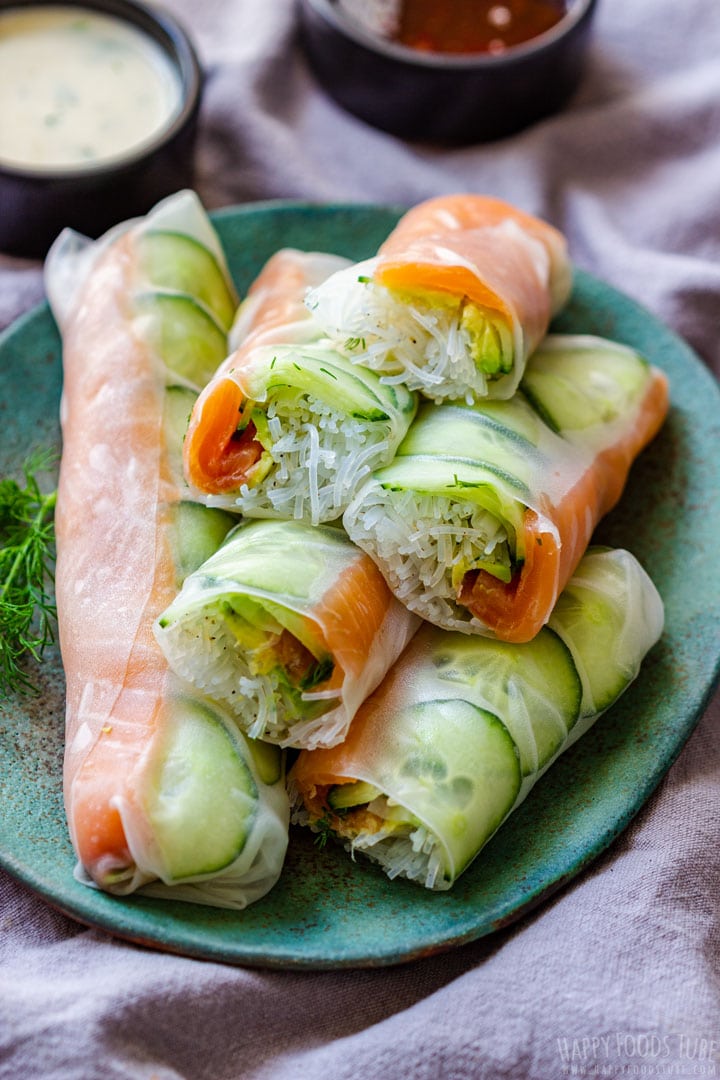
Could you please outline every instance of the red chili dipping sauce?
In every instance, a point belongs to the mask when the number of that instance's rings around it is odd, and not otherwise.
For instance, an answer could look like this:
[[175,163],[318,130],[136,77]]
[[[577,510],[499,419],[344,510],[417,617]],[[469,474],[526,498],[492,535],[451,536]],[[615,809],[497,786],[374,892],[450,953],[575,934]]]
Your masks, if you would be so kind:
[[500,53],[508,48],[522,44],[547,31],[560,21],[567,12],[567,0],[439,0],[403,0],[400,11],[399,24],[390,39],[417,50],[444,53]]

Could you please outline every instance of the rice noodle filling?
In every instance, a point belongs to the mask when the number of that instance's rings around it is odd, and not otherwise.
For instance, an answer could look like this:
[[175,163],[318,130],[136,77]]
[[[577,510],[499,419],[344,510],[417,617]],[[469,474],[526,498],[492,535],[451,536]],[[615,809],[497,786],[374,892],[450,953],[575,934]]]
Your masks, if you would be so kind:
[[[342,326],[325,327],[337,336],[336,343],[354,362],[383,374],[382,381],[388,384],[404,383],[410,390],[418,390],[431,399],[442,400],[450,398],[463,399],[470,403],[488,393],[488,377],[474,362],[472,335],[462,323],[464,300],[460,299],[440,305],[408,303],[394,296],[390,290],[374,282],[356,281],[348,286],[343,301]],[[311,293],[307,304],[324,325],[326,320],[325,302]]]
[[[289,687],[278,668],[263,674],[253,673],[248,664],[245,648],[237,639],[219,611],[205,613],[201,622],[191,626],[183,619],[169,625],[164,632],[164,647],[171,662],[195,686],[214,700],[226,704],[250,737],[283,744],[289,737],[308,735],[308,746],[314,741],[312,736],[316,732],[324,738],[332,734],[333,725],[328,726],[325,714],[337,707],[340,691],[317,689],[305,692]],[[306,704],[302,718],[298,717],[299,702]],[[340,715],[336,725],[339,731],[344,721]]]
[[423,826],[405,835],[396,831],[389,833],[361,834],[345,846],[353,855],[355,850],[360,850],[381,866],[391,880],[399,876],[418,882],[427,888],[441,890],[449,888],[449,884],[444,877],[444,863],[442,846]]
[[292,411],[286,411],[289,405],[271,400],[267,406],[267,426],[273,444],[265,450],[272,460],[270,470],[255,486],[243,484],[236,493],[207,496],[206,505],[238,509],[247,517],[284,518],[309,521],[314,525],[334,520],[342,514],[362,481],[376,468],[385,463],[389,442],[387,426],[377,421],[364,421],[340,412],[308,395],[304,395],[292,402]]
[[[403,877],[420,883],[427,888],[439,890],[448,889],[450,885],[445,876],[446,861],[443,847],[436,836],[423,825],[416,826],[404,825],[389,831],[387,827],[381,829],[376,833],[360,833],[346,845],[353,856],[356,849],[362,851],[383,868],[389,878]],[[376,799],[371,806],[375,807],[381,800]]]
[[368,552],[378,564],[396,596],[411,610],[425,618],[449,628],[470,632],[487,629],[484,624],[456,601],[457,589],[453,582],[453,567],[470,567],[479,557],[492,557],[494,552],[508,562],[509,539],[502,523],[485,509],[470,501],[456,501],[444,496],[421,495],[413,491],[386,491],[379,484],[368,488],[346,516],[346,527],[355,543]]
[[[396,818],[398,803],[384,795],[375,799],[369,804],[340,815],[328,812],[333,833],[354,859],[356,851],[360,851],[383,868],[389,878],[403,877],[420,883],[427,888],[438,890],[449,889],[450,883],[446,877],[446,853],[438,837],[422,824],[400,821]],[[292,817],[293,824],[308,826],[316,833],[322,831],[316,812],[308,810],[301,800],[296,802]],[[291,799],[298,794],[291,790]]]

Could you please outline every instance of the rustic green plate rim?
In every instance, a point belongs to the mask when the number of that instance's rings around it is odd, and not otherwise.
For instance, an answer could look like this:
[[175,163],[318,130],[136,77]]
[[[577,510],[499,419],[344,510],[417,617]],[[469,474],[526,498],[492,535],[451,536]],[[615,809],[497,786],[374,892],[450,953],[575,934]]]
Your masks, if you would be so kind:
[[[611,844],[643,806],[674,761],[701,716],[720,675],[720,387],[691,349],[639,304],[587,273],[578,272],[571,302],[553,327],[559,331],[601,334],[636,347],[669,374],[673,409],[662,432],[636,463],[620,506],[600,525],[597,540],[631,549],[651,573],[665,601],[667,624],[664,637],[648,657],[638,681],[589,734],[562,757],[449,893],[433,894],[403,881],[390,882],[375,868],[331,846],[319,851],[309,835],[294,830],[282,879],[266,898],[241,913],[137,897],[118,899],[79,885],[72,876],[73,862],[62,806],[63,677],[58,655],[53,651],[39,670],[40,696],[0,701],[0,865],[68,916],[125,940],[197,958],[242,965],[290,969],[322,969],[388,965],[422,957],[473,941],[517,920],[584,869]],[[213,215],[240,291],[245,289],[268,256],[282,246],[332,251],[360,260],[373,252],[397,219],[401,209],[360,204],[333,205],[275,202],[228,208]],[[48,307],[41,304],[0,337],[0,475],[15,473],[30,447],[59,443],[57,414],[61,387],[60,342]]]

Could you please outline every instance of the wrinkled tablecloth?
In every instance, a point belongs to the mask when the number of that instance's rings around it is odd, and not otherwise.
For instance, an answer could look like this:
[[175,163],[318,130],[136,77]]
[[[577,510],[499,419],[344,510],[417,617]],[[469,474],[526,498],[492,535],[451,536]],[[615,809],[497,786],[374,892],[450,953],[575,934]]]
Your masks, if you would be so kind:
[[[139,949],[62,917],[6,873],[0,873],[0,1078],[256,1080],[496,1077],[535,1080],[568,1076],[717,1076],[720,1069],[720,738],[720,698],[716,697],[666,778],[627,830],[593,866],[534,912],[504,931],[439,956],[386,969],[306,973],[245,969]],[[582,88],[562,113],[515,137],[492,144],[452,149],[398,140],[349,117],[317,88],[298,45],[292,0],[166,0],[193,34],[208,75],[201,125],[196,186],[208,208],[269,198],[409,204],[441,192],[476,190],[496,194],[548,219],[567,233],[574,262],[636,298],[689,342],[716,374],[720,374],[720,2],[714,0],[601,0]],[[43,298],[39,264],[0,256],[0,328]]]

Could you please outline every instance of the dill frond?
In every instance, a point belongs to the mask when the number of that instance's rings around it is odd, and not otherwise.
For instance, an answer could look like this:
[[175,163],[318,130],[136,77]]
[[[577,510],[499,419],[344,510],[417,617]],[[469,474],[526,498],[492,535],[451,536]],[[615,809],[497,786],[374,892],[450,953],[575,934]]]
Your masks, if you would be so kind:
[[37,451],[28,457],[23,467],[24,486],[11,478],[0,479],[0,692],[3,696],[13,691],[27,693],[35,690],[31,677],[20,663],[28,655],[39,662],[45,648],[54,641],[56,612],[53,597],[55,549],[54,518],[56,491],[43,493],[37,475],[50,469],[58,456],[49,451]]

